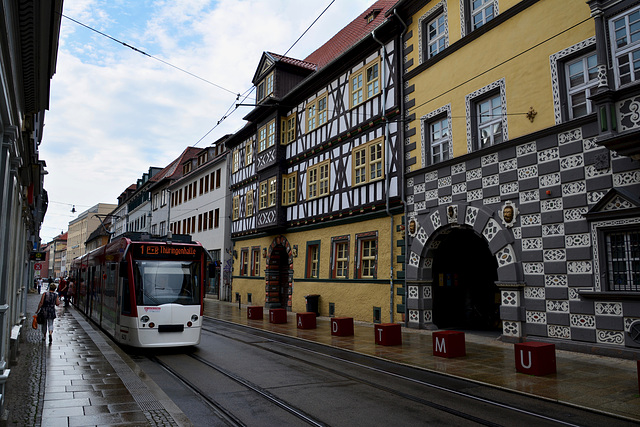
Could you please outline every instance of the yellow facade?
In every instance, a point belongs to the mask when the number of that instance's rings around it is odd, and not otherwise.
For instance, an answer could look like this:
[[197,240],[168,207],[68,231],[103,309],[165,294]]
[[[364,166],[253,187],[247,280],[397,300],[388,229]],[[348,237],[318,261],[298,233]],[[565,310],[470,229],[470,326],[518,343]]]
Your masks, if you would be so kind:
[[[329,316],[329,303],[333,303],[335,307],[334,316],[352,317],[356,320],[372,322],[374,306],[380,308],[381,323],[403,321],[402,314],[395,312],[395,307],[402,302],[397,290],[402,287],[397,273],[403,270],[402,263],[398,263],[398,258],[402,253],[402,241],[404,234],[402,223],[402,215],[395,215],[392,232],[391,218],[387,216],[339,225],[322,227],[299,232],[290,232],[283,235],[293,250],[293,290],[291,296],[291,311],[296,312],[306,312],[306,295],[315,294],[319,295],[319,311],[322,316]],[[267,259],[263,256],[277,236],[269,236],[255,239],[236,241],[234,249],[233,276],[233,288],[232,295],[239,293],[242,303],[248,303],[248,294],[251,294],[251,305],[265,305],[265,266]],[[356,234],[378,231],[377,243],[376,280],[353,279],[355,269]],[[341,280],[331,279],[331,263],[332,237],[350,235],[349,254],[349,279]],[[250,255],[252,248],[260,249],[260,275],[256,277],[240,276],[241,253],[244,248]],[[307,242],[318,242],[320,250],[319,265],[319,274],[317,279],[305,279]],[[390,301],[391,291],[390,270],[393,259],[394,279],[393,302]],[[393,319],[389,313],[393,303]],[[251,275],[251,264],[247,269]],[[297,256],[294,255],[297,246]]]
[[[420,29],[419,18],[434,8],[440,1],[434,0],[426,4],[413,18],[407,32],[414,36],[406,43],[415,47],[407,55],[407,61],[413,64],[409,67],[409,85],[415,87],[415,92],[410,95],[417,102],[407,113],[418,119],[446,105],[451,106],[453,153],[454,157],[467,154],[467,116],[465,96],[503,78],[506,88],[506,101],[509,140],[555,125],[549,59],[549,52],[556,52],[594,36],[594,29],[589,7],[584,0],[540,1],[529,7],[526,13],[520,13],[503,23],[497,28],[466,44],[414,76],[410,73],[420,66],[418,36]],[[458,0],[448,0],[449,47],[461,42],[460,9]],[[520,2],[501,0],[499,13],[503,14]],[[417,132],[411,139],[419,148],[425,139],[418,125]],[[418,167],[422,161],[422,154],[414,150],[411,155],[416,157]],[[537,113],[531,122],[527,116],[531,108]],[[558,34],[558,28],[568,29]]]

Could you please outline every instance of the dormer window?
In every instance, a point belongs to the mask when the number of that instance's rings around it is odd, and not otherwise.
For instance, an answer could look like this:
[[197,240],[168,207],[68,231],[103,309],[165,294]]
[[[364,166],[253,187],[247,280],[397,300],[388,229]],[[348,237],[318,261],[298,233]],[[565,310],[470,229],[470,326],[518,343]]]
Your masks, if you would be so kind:
[[192,171],[192,166],[191,162],[189,162],[183,165],[183,175],[185,175]]
[[274,85],[274,74],[275,73],[271,72],[258,84],[256,94],[256,102],[259,102],[268,97],[273,95]]
[[205,152],[201,154],[198,156],[197,165],[198,167],[207,162],[208,153],[205,150]]
[[378,15],[381,11],[381,9],[374,9],[366,15],[365,16],[364,18],[368,24],[374,21],[374,20]]

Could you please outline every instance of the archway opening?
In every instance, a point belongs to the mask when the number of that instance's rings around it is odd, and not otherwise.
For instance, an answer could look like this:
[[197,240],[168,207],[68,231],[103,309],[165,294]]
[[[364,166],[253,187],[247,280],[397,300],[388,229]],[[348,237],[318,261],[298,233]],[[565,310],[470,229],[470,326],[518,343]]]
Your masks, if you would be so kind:
[[451,229],[449,233],[439,236],[440,243],[434,254],[433,269],[433,322],[439,329],[456,328],[470,330],[486,330],[497,331],[501,329],[499,310],[500,304],[500,292],[496,285],[498,265],[484,238],[468,228]]

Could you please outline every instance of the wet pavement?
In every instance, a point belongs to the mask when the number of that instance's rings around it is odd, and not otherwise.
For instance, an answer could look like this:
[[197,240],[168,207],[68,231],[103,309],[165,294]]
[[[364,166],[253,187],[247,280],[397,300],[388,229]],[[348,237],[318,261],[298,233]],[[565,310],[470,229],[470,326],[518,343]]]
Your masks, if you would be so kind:
[[[27,327],[23,328],[17,363],[13,364],[6,386],[6,412],[0,426],[190,426],[191,422],[154,382],[148,378],[124,352],[73,308],[58,307],[52,345],[42,341],[41,331],[30,328],[31,319],[39,300],[39,294],[28,295],[27,312]],[[541,376],[516,373],[514,345],[496,340],[495,336],[467,332],[465,338],[466,356],[451,359],[433,356],[432,332],[402,328],[402,345],[386,346],[375,343],[373,323],[354,322],[354,336],[331,336],[330,318],[318,317],[316,329],[297,329],[295,313],[288,313],[286,324],[270,324],[266,308],[263,320],[248,320],[246,306],[206,299],[204,315],[222,320],[295,337],[477,382],[640,422],[640,397],[636,361],[560,350],[555,349],[557,373]]]
[[52,344],[42,340],[42,332],[31,328],[31,317],[36,311],[40,296],[35,293],[27,295],[27,323],[22,332],[20,348],[17,363],[12,366],[6,387],[6,414],[2,424],[8,426],[164,426],[192,426],[187,418],[159,388],[156,384],[145,376],[122,350],[73,308],[57,307]]
[[288,313],[287,323],[282,324],[270,323],[268,310],[264,309],[263,320],[248,320],[246,306],[206,299],[204,315],[219,319],[344,349],[500,388],[538,397],[627,419],[640,422],[640,400],[637,361],[555,349],[557,373],[541,376],[535,376],[516,372],[515,350],[513,344],[503,342],[487,334],[466,332],[465,337],[466,357],[446,358],[433,356],[432,331],[402,328],[402,345],[386,346],[375,343],[374,324],[363,322],[354,322],[354,336],[331,336],[331,318],[317,317],[317,329],[297,329],[296,313]]

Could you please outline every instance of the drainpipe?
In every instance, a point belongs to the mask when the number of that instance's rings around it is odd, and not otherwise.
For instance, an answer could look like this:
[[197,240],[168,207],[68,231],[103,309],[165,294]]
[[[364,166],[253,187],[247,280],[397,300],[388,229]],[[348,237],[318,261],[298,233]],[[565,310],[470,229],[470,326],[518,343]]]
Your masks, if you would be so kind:
[[383,53],[382,58],[383,58],[381,70],[382,83],[382,115],[385,137],[384,141],[385,149],[385,177],[386,183],[385,202],[386,212],[390,219],[390,276],[389,280],[390,286],[390,306],[389,311],[391,324],[394,320],[394,232],[394,218],[390,211],[389,203],[390,197],[389,195],[390,189],[390,130],[386,120],[386,60],[387,54],[386,45],[375,37],[375,28],[371,34],[374,40],[381,45]]
[[[404,142],[405,126],[404,119],[405,115],[404,92],[404,80],[402,76],[398,86],[399,94],[400,116],[400,129],[399,146],[402,147],[402,152],[398,156],[401,167],[400,168],[399,178],[401,182],[400,189],[403,206],[405,222],[404,237],[404,242],[405,266],[408,255],[408,234],[407,209],[405,194],[406,189],[405,180],[405,167]],[[403,39],[407,29],[407,25],[398,14],[396,9],[394,9],[393,14],[399,20],[403,27],[403,30],[400,35],[399,46],[400,54],[395,56],[398,58],[398,67],[399,73],[403,74],[403,60],[404,56],[403,51],[404,46]],[[408,314],[405,307],[405,326],[408,326]]]

